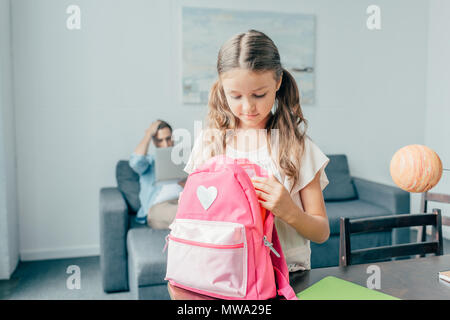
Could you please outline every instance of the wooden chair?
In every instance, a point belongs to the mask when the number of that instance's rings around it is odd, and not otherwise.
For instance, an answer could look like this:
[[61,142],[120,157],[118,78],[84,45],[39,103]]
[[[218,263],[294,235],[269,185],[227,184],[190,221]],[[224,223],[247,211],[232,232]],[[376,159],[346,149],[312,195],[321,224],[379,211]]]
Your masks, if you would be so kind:
[[[425,192],[424,192],[421,197],[421,201],[420,212],[422,213],[427,213],[428,201],[430,201],[443,203],[447,203],[450,204],[450,195],[444,194]],[[417,235],[417,241],[420,242],[426,241],[426,226],[422,226],[419,230],[418,234]],[[442,216],[442,225],[446,226],[450,226],[450,217]]]
[[[373,217],[349,220],[351,219],[345,217],[341,217],[340,222],[340,250],[339,254],[340,258],[339,265],[344,266],[355,264],[366,263],[396,257],[401,257],[417,255],[424,255],[430,253],[438,255],[443,255],[443,247],[441,217],[441,213],[440,209],[433,209],[433,213],[409,214],[401,214],[389,216]],[[376,232],[392,230],[392,228],[396,228],[418,226],[425,226],[430,225],[434,226],[432,241],[427,241],[415,243],[400,244],[394,245],[355,250],[351,250],[350,235],[360,233]]]

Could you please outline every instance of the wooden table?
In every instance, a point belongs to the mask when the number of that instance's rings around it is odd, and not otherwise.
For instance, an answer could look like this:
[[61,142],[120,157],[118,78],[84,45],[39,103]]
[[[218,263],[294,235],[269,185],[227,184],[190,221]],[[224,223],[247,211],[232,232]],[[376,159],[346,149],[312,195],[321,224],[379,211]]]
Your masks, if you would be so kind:
[[327,276],[334,276],[367,287],[367,280],[372,273],[367,273],[368,266],[375,265],[380,268],[380,287],[379,291],[401,299],[410,300],[422,299],[427,300],[450,300],[450,285],[438,279],[438,271],[450,270],[450,255],[444,255],[442,256],[432,256],[421,258],[374,263],[356,265],[352,265],[345,267],[339,267],[319,268],[306,271],[301,271],[290,274],[290,283],[296,293],[300,292]]
[[[450,300],[450,285],[439,280],[438,273],[440,271],[450,270],[450,255],[443,255],[412,259],[355,265],[351,265],[346,267],[339,267],[319,268],[306,271],[301,271],[290,273],[290,283],[296,293],[300,292],[327,276],[333,276],[367,287],[367,280],[372,273],[367,273],[368,266],[375,265],[380,268],[380,291],[401,299],[412,300],[418,299],[429,300]],[[214,298],[198,294],[168,284],[168,288],[171,298],[175,300],[214,300]]]

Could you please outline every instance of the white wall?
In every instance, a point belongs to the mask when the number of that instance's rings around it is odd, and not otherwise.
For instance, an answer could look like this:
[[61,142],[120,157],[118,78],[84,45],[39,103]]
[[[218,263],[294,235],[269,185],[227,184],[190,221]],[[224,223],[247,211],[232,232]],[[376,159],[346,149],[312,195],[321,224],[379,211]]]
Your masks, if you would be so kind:
[[10,25],[10,0],[0,0],[0,279],[8,279],[14,270],[18,262],[19,256],[19,233],[17,207],[17,202],[15,144],[15,125],[12,86],[12,78],[13,72],[11,67],[12,63]]
[[[114,174],[116,161],[127,158],[141,138],[146,127],[156,118],[166,119],[176,128],[184,127],[192,132],[194,119],[202,120],[207,108],[187,106],[180,104],[180,4],[202,6],[316,14],[317,23],[316,70],[316,105],[303,107],[304,113],[310,124],[309,133],[325,153],[347,153],[353,175],[393,185],[389,173],[389,162],[395,151],[404,145],[425,142],[425,97],[428,14],[428,3],[421,0],[376,1],[382,11],[382,31],[369,31],[366,27],[366,9],[373,1],[349,0],[281,1],[222,1],[112,0],[82,1],[19,0],[12,3],[12,20],[14,63],[18,179],[20,223],[20,253],[23,260],[97,254],[99,245],[98,196],[100,187],[116,185]],[[65,28],[66,8],[70,4],[79,4],[82,14],[81,30],[71,32]]]
[[[146,128],[156,118],[168,119],[174,127],[191,126],[201,108],[187,108],[177,103],[174,84],[179,82],[174,71],[176,58],[174,33],[176,27],[171,1],[13,1],[13,27],[16,78],[15,87],[17,122],[17,154],[20,214],[21,260],[90,255],[99,253],[99,232],[98,213],[99,189],[105,186],[116,186],[115,165],[119,159],[127,159],[143,135]],[[75,3],[80,5],[82,18],[81,31],[66,30],[66,7]]]
[[[450,54],[450,42],[448,36],[450,32],[450,2],[446,0],[432,0],[430,4],[428,41],[428,60],[427,93],[425,139],[425,144],[437,153],[443,163],[444,168],[450,169],[450,127],[449,123],[450,117],[450,64],[449,60]],[[433,188],[430,192],[434,192],[450,194],[450,171],[444,171],[441,179],[437,186]],[[430,202],[428,210],[430,211],[434,208],[441,208],[443,215],[450,216],[450,204],[446,204]],[[444,238],[445,237],[450,239],[450,227],[443,227]],[[420,203],[415,195],[416,205]]]

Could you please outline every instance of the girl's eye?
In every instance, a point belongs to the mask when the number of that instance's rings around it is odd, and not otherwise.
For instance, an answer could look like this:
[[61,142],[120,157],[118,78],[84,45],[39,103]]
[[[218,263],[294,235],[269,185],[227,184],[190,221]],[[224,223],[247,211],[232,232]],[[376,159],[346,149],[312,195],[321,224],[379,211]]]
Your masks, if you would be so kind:
[[[262,94],[264,95],[253,95],[257,98],[262,98],[267,94]],[[237,97],[232,97],[234,96],[230,97],[234,99],[239,99],[240,97],[241,96]]]

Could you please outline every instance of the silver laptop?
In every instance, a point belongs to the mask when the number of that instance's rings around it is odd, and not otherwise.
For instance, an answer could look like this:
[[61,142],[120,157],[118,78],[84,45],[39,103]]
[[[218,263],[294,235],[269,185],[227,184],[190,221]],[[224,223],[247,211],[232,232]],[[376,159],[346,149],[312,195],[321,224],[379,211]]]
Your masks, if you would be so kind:
[[165,148],[155,148],[155,178],[156,182],[167,181],[171,180],[176,181],[186,178],[188,175],[184,170],[185,164],[182,160],[180,164],[176,164],[172,161],[171,156],[173,147],[169,147]]

